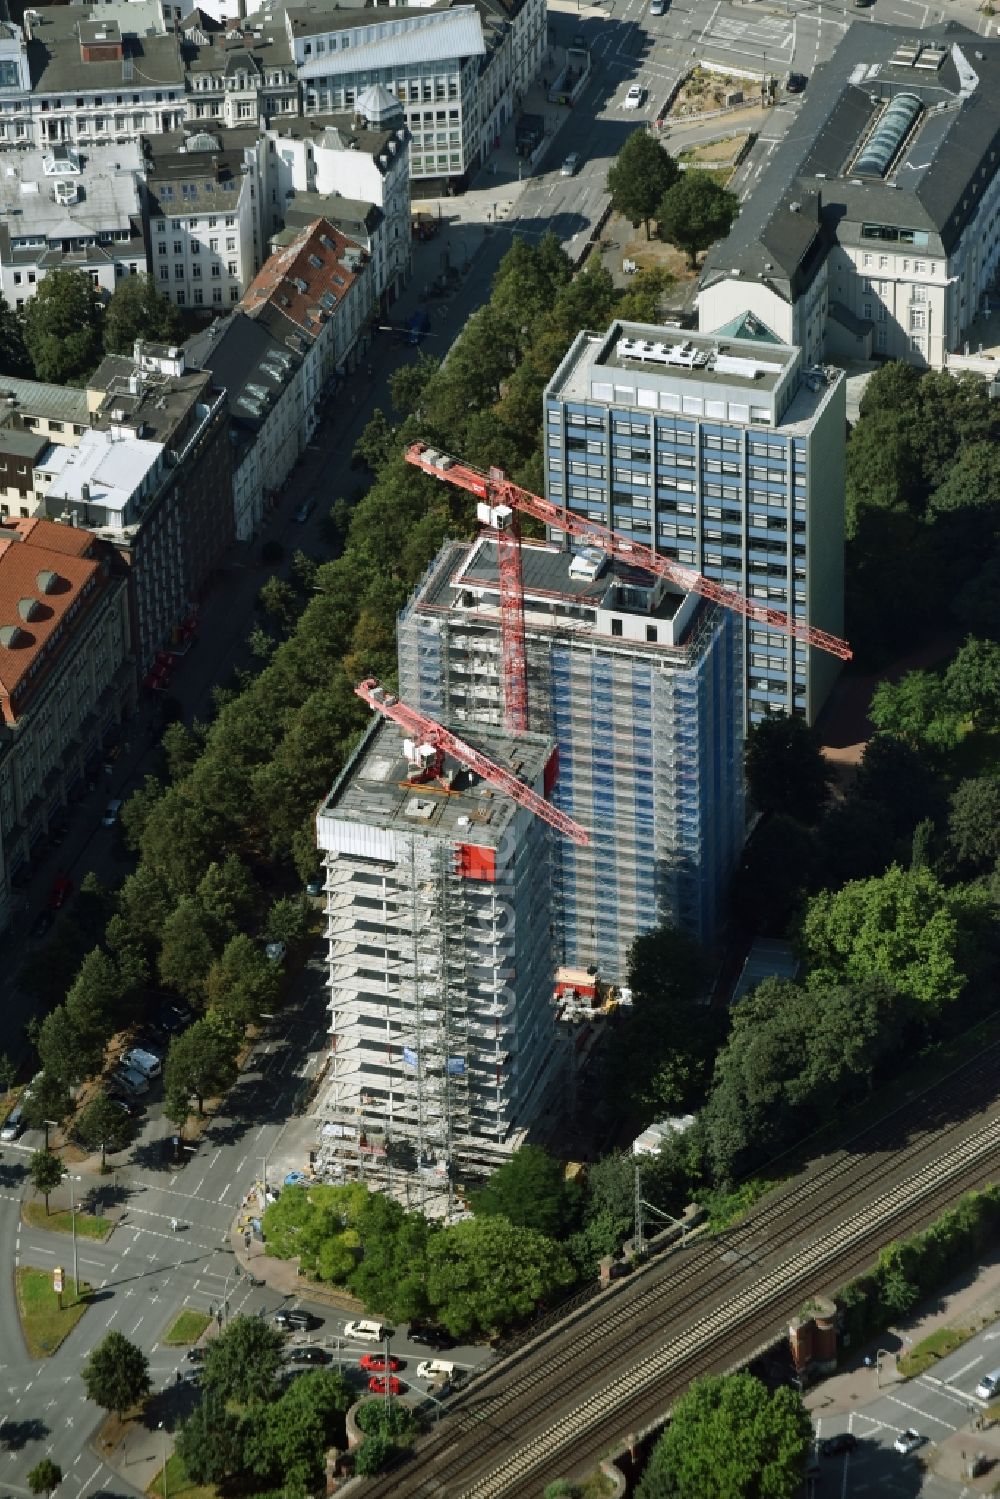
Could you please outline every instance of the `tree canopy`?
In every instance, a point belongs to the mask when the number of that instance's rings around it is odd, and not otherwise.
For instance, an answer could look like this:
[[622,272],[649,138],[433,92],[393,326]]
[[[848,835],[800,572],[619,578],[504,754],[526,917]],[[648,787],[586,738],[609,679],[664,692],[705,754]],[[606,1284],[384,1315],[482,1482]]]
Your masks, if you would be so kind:
[[746,736],[744,764],[749,793],[754,806],[763,813],[781,813],[810,826],[817,821],[826,799],[831,773],[823,757],[818,735],[802,718],[781,714],[770,715],[751,725]]
[[611,195],[614,209],[636,226],[643,222],[649,239],[651,221],[656,215],[665,194],[677,181],[680,174],[676,163],[660,142],[641,128],[632,132],[625,140],[607,174],[607,190]]
[[107,353],[132,355],[135,341],[139,339],[168,344],[179,341],[184,336],[184,322],[179,310],[167,297],[160,294],[153,279],[145,274],[120,278],[105,308],[103,319],[103,343]]
[[740,1374],[699,1378],[675,1404],[667,1429],[654,1448],[639,1485],[638,1499],[723,1499],[794,1499],[802,1490],[812,1438],[812,1423],[799,1394],[784,1385],[771,1393],[755,1376]]
[[513,1153],[509,1160],[498,1168],[484,1187],[472,1195],[472,1206],[477,1214],[504,1216],[515,1226],[535,1229],[553,1239],[563,1238],[575,1224],[579,1211],[579,1187],[566,1180],[564,1163],[537,1145],[525,1145]]
[[89,276],[83,272],[67,270],[48,271],[38,285],[35,296],[29,300],[23,314],[24,341],[37,379],[61,385],[73,384],[94,370],[101,358],[101,306]]
[[661,238],[676,245],[685,251],[691,269],[696,269],[698,255],[726,236],[739,212],[739,199],[719,183],[710,171],[688,169],[663,195],[656,210]]
[[216,1338],[207,1343],[203,1368],[203,1381],[206,1389],[225,1401],[232,1401],[242,1405],[267,1401],[273,1397],[276,1377],[283,1363],[284,1339],[279,1331],[260,1318],[240,1315],[230,1318]]
[[120,1419],[152,1390],[148,1361],[144,1353],[117,1331],[111,1330],[91,1352],[83,1366],[82,1378],[88,1397],[100,1406],[118,1415]]

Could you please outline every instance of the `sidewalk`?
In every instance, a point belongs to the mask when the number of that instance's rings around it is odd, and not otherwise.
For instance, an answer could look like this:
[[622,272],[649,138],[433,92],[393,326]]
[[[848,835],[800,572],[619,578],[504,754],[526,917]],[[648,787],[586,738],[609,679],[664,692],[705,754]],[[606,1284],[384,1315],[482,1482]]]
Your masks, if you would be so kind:
[[[875,1400],[880,1392],[906,1382],[896,1367],[897,1358],[935,1332],[948,1328],[978,1331],[1000,1319],[1000,1251],[993,1260],[956,1279],[945,1292],[867,1346],[849,1352],[842,1368],[807,1391],[803,1397],[806,1408],[814,1415],[831,1416],[848,1414]],[[977,1407],[969,1422],[934,1446],[933,1470],[946,1480],[967,1484],[974,1492],[991,1493],[996,1483],[996,1463],[1000,1462],[1000,1425],[981,1431],[974,1424],[980,1413]],[[964,1472],[965,1459],[981,1451],[993,1460],[994,1468],[981,1479],[969,1479]],[[933,1364],[924,1377],[936,1378]]]

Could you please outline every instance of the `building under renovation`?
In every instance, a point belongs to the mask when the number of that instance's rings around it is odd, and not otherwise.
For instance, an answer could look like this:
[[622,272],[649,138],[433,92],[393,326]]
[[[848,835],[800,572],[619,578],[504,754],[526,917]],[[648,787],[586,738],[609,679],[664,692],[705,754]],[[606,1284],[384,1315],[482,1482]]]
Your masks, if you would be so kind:
[[[414,739],[403,739],[396,724],[375,720],[317,814],[317,839],[325,864],[330,1000],[330,1062],[318,1111],[323,1120],[319,1166],[325,1174],[362,1175],[383,1186],[394,1168],[426,1209],[448,1202],[454,1176],[485,1175],[517,1147],[538,1111],[555,1066],[550,842],[556,842],[545,822],[496,785]],[[498,726],[478,725],[464,737],[522,785],[544,795],[558,765],[552,740],[536,733],[513,736]]]
[[[731,612],[601,552],[563,550],[554,545],[524,542],[521,547],[529,725],[556,741],[560,763],[551,801],[591,833],[588,847],[563,838],[552,840],[557,961],[581,968],[596,966],[604,980],[624,980],[629,946],[636,935],[668,920],[710,943],[723,919],[727,886],[744,841],[742,620]],[[398,631],[400,696],[423,712],[463,726],[502,722],[501,620],[496,543],[484,537],[473,544],[446,543],[400,617]]]

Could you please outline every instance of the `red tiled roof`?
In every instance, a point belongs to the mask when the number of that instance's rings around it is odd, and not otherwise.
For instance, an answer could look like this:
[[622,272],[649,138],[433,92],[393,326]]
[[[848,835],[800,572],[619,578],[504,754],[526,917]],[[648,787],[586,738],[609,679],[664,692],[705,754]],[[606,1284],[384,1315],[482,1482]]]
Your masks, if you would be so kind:
[[[84,592],[91,592],[101,562],[82,554],[94,543],[91,534],[45,520],[30,519],[11,522],[0,531],[0,710],[6,723],[14,725],[25,705],[12,702],[47,650],[69,613]],[[15,539],[8,533],[17,532],[20,539]],[[69,636],[60,645],[65,648]]]
[[348,252],[363,256],[361,249],[321,217],[303,229],[289,245],[271,255],[248,288],[240,304],[243,311],[254,317],[267,305],[283,315],[311,340],[317,336],[323,322],[332,315],[357,278],[347,267],[345,258]]

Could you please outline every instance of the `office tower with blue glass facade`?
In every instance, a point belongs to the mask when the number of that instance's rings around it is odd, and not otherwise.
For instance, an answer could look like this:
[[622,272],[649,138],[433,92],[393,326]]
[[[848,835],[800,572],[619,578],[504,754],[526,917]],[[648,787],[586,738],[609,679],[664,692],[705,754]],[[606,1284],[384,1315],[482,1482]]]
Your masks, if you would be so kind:
[[[742,639],[739,616],[599,553],[573,552],[552,544],[525,542],[522,547],[529,728],[553,738],[559,752],[546,777],[546,794],[592,835],[588,848],[550,834],[550,865],[537,876],[552,883],[552,918],[558,962],[576,967],[596,965],[605,980],[623,981],[633,937],[668,920],[710,945],[724,920],[727,887],[744,841]],[[398,636],[400,697],[449,724],[502,722],[501,641],[496,544],[487,536],[473,544],[445,545],[399,618]]]
[[[843,635],[845,383],[841,370],[803,364],[801,350],[774,340],[754,319],[736,319],[730,328],[707,334],[616,321],[605,333],[581,332],[551,379],[545,393],[546,496],[555,504],[610,527],[760,602],[837,636]],[[813,722],[835,679],[839,660],[771,629],[749,623],[741,625],[746,713],[751,720],[770,712],[796,713]]]

